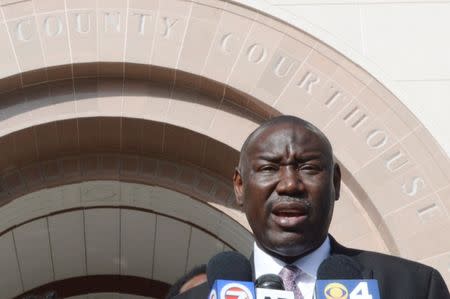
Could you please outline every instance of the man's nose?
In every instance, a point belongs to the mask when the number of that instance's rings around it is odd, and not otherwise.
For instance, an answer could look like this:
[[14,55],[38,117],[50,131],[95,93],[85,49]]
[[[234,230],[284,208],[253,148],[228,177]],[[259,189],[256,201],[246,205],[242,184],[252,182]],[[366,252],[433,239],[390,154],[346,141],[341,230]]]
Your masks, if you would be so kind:
[[278,194],[283,195],[291,195],[300,193],[304,191],[304,186],[299,174],[297,170],[293,167],[283,167],[280,172],[280,178],[276,190]]

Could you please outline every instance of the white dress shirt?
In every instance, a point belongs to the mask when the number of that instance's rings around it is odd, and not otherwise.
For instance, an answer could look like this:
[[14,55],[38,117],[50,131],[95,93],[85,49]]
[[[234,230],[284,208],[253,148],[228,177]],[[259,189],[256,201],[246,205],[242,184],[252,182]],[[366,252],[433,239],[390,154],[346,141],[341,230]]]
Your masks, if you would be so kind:
[[[293,264],[300,268],[303,272],[298,281],[297,284],[305,299],[313,299],[314,288],[316,280],[316,276],[319,265],[330,255],[330,242],[328,236],[320,247],[307,255],[297,260]],[[254,242],[254,254],[255,276],[257,278],[265,274],[279,274],[282,269],[286,264],[282,261],[266,253]]]

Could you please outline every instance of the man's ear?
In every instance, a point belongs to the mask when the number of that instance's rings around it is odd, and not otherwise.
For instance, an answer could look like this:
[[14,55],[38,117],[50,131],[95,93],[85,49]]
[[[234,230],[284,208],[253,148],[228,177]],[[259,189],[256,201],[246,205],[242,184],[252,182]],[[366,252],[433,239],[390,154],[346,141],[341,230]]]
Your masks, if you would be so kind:
[[333,182],[335,193],[335,201],[339,200],[340,194],[341,177],[341,173],[339,165],[336,162],[334,166],[333,177]]
[[238,205],[238,206],[242,207],[243,205],[243,183],[241,174],[238,168],[236,166],[235,171],[233,177],[233,183],[235,196],[236,202]]

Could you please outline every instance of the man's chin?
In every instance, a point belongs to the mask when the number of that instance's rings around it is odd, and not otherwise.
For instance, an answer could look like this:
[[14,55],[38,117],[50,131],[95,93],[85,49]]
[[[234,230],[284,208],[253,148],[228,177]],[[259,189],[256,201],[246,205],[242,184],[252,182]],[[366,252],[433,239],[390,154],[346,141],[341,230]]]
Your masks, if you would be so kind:
[[279,255],[287,257],[296,257],[301,256],[310,251],[311,249],[306,246],[296,245],[298,246],[291,246],[289,247],[285,246],[276,248],[276,251],[278,254]]
[[311,244],[306,244],[300,240],[295,241],[291,240],[286,241],[273,242],[270,246],[266,247],[266,251],[270,254],[285,262],[290,263],[307,254],[316,248],[310,245]]
[[[274,238],[268,242],[263,246],[268,253],[274,256],[283,261],[290,263],[308,254],[320,246],[322,242],[317,242],[317,240],[310,240],[301,234],[288,234],[281,238]],[[277,236],[280,237],[279,233]]]

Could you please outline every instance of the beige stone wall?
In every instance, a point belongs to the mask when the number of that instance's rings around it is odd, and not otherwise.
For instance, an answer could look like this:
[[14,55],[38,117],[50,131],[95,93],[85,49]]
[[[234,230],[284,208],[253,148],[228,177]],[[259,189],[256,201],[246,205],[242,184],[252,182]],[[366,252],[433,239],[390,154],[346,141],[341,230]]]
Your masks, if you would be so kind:
[[[333,143],[336,157],[343,169],[343,195],[337,206],[331,232],[347,245],[391,253],[433,265],[449,280],[448,264],[450,259],[449,219],[450,165],[448,158],[425,128],[391,91],[364,69],[311,35],[266,15],[228,2],[218,1],[39,1],[2,1],[0,31],[3,54],[0,59],[0,98],[1,110],[0,131],[2,210],[12,206],[27,193],[74,182],[105,179],[153,184],[142,177],[147,173],[139,161],[161,160],[153,171],[162,171],[169,180],[169,188],[181,191],[179,181],[197,178],[189,184],[193,197],[202,200],[208,208],[220,211],[241,225],[236,231],[245,235],[246,223],[241,213],[233,206],[230,179],[239,149],[246,136],[263,120],[278,114],[292,114],[310,120],[325,132]],[[202,173],[210,173],[218,181],[201,183]],[[152,182],[162,187],[168,182]],[[223,186],[222,191],[209,186]],[[33,217],[24,214],[22,220]]]
[[437,140],[449,156],[450,152],[450,137],[447,131],[450,126],[446,111],[450,110],[450,105],[447,100],[450,96],[450,61],[447,54],[450,50],[450,42],[445,36],[450,35],[450,25],[448,17],[450,10],[450,3],[444,0],[432,1],[422,0],[417,1],[359,0],[355,1],[343,0],[263,0],[259,1],[237,0],[235,2],[262,10],[302,29],[336,49],[367,70],[396,94],[399,98],[425,126]]

